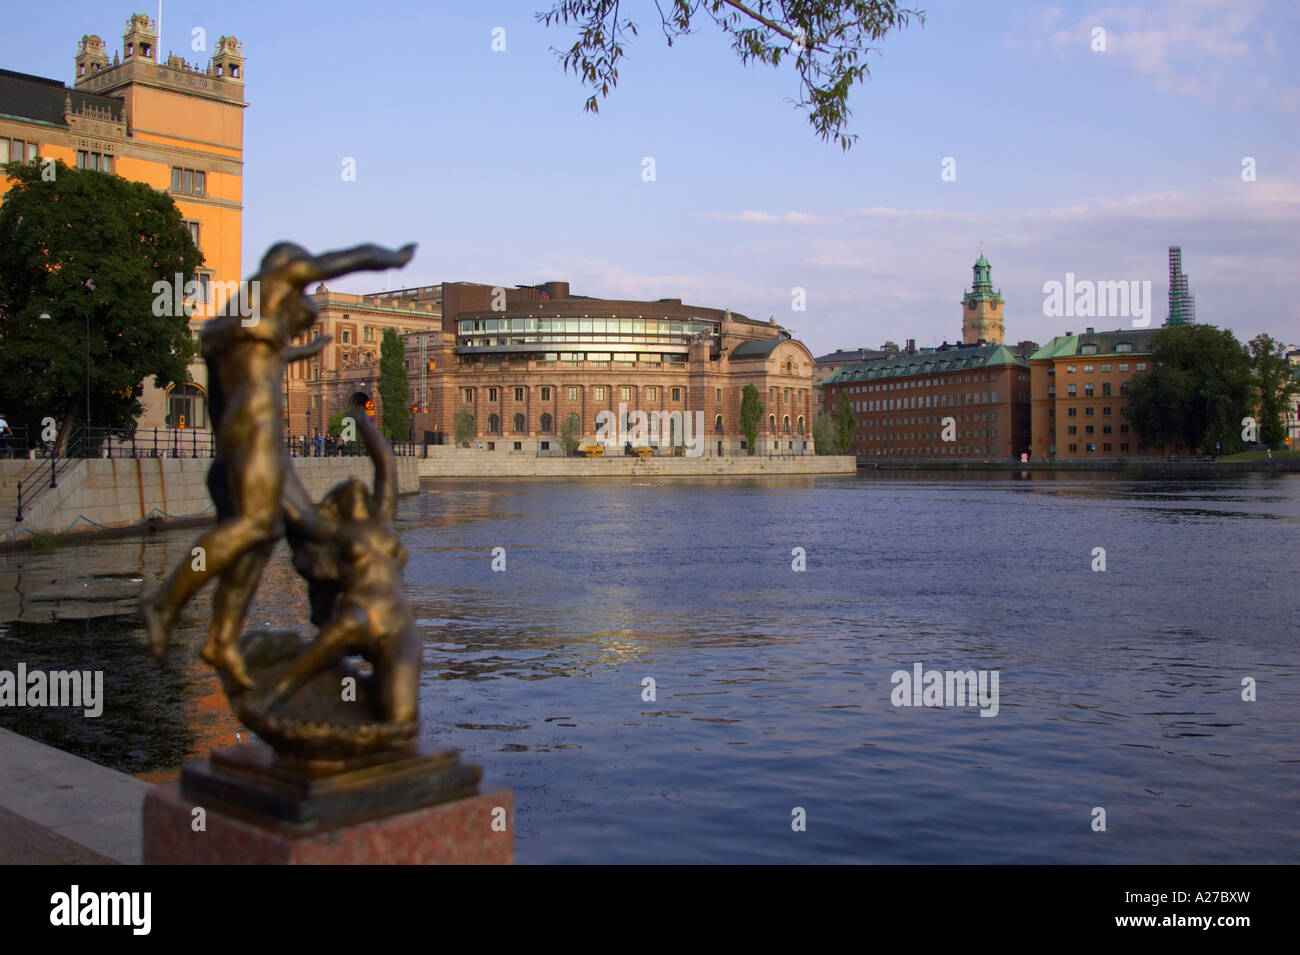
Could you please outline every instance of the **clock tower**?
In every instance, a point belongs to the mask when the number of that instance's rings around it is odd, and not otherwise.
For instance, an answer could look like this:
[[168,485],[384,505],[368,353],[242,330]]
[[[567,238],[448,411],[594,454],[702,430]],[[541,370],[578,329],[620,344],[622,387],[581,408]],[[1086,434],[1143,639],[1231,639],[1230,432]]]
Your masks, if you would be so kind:
[[981,339],[989,343],[1002,344],[1004,340],[1003,299],[999,290],[994,290],[991,281],[991,267],[984,254],[981,243],[980,255],[973,267],[974,279],[972,288],[964,294],[962,301],[963,311],[963,343],[973,344]]

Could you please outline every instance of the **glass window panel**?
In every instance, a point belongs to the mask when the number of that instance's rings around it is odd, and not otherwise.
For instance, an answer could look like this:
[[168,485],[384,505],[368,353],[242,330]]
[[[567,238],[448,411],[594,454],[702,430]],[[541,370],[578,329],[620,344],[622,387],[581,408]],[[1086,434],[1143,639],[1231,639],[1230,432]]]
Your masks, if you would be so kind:
[[[0,163],[6,163],[10,161],[10,141],[6,138],[0,138]],[[78,153],[78,165],[80,168],[80,153]]]
[[194,174],[195,180],[194,187],[195,185],[194,191],[196,195],[205,195],[205,172],[199,171]]
[[26,145],[26,160],[30,162],[37,160],[37,144],[29,141]]

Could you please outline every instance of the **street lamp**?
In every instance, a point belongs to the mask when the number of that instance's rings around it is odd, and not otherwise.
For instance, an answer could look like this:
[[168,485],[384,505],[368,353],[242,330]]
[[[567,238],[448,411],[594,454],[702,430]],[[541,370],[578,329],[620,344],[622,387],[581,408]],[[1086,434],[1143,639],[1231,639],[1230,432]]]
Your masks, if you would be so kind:
[[[312,434],[311,427],[311,410],[309,406],[306,411],[306,418],[305,441],[311,444],[311,438]],[[313,451],[309,446],[308,452],[309,456]]]
[[[90,426],[90,389],[89,310],[80,303],[69,301],[64,305],[76,310],[82,314],[85,322],[85,348],[86,364],[85,387],[85,416],[86,442],[88,447],[90,438],[89,432]],[[92,279],[86,279],[82,286],[89,291],[93,291],[95,286]],[[51,319],[50,312],[43,312],[37,317],[44,322]],[[68,289],[74,288],[71,284]]]

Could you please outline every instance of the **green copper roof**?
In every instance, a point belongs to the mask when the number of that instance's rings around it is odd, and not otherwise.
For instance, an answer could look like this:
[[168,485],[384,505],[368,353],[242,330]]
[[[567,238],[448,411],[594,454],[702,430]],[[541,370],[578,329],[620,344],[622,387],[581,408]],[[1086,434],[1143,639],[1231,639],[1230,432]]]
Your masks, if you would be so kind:
[[958,345],[936,349],[930,348],[920,349],[914,354],[898,354],[845,366],[833,375],[819,382],[815,386],[877,380],[927,374],[941,374],[1010,365],[1028,367],[1025,357],[1011,347],[1003,345],[963,346]]
[[1030,356],[1030,361],[1047,360],[1063,357],[1069,357],[1076,354],[1078,339],[1072,335],[1056,336],[1040,348]]
[[1073,357],[1112,356],[1127,354],[1150,354],[1152,350],[1152,338],[1159,329],[1130,329],[1102,332],[1087,332],[1076,335],[1057,336],[1040,348],[1030,357],[1031,361]]

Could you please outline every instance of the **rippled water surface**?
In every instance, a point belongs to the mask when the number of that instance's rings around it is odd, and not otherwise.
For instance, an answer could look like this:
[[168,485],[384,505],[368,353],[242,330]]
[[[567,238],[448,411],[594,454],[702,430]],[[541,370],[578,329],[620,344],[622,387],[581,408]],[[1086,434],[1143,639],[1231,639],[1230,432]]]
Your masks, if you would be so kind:
[[[422,698],[425,737],[458,745],[492,782],[515,790],[519,862],[1300,862],[1300,683],[1298,676],[1300,474],[1181,483],[1074,475],[952,480],[952,475],[713,480],[437,482],[401,504],[399,529],[411,554],[406,582],[426,640]],[[55,710],[0,710],[0,724],[146,778],[167,778],[185,757],[234,743],[235,724],[215,681],[196,658],[208,595],[192,604],[170,669],[160,670],[144,652],[133,602],[186,554],[198,532],[193,528],[0,557],[0,667],[105,669],[107,705],[97,721]],[[999,710],[892,706],[890,674],[919,662],[927,669],[999,671]],[[284,626],[306,618],[305,598],[282,551],[265,577],[252,620]],[[1091,830],[1094,806],[1106,809],[1106,832]],[[494,547],[505,547],[506,571],[491,571]],[[792,571],[792,549],[804,548],[807,571]],[[791,831],[794,808],[806,811],[807,831]],[[1255,680],[1257,701],[1243,702],[1243,678]],[[1095,547],[1105,548],[1106,572],[1092,571]],[[643,700],[645,678],[655,680],[655,700]]]

